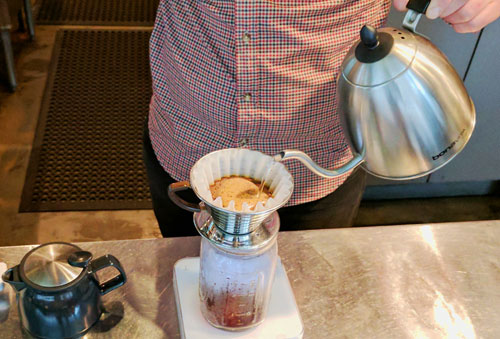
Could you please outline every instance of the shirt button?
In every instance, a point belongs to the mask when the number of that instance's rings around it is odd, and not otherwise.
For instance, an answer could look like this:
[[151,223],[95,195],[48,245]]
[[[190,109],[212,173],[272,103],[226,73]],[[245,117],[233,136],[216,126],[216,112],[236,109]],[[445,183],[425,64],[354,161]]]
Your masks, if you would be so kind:
[[246,138],[242,138],[239,142],[239,146],[241,147],[245,147],[248,143],[248,139]]
[[250,93],[246,93],[245,95],[244,93],[244,99],[246,102],[250,102],[252,97]]
[[251,38],[250,34],[246,33],[245,34],[244,33],[242,37],[243,43],[244,41],[247,45],[250,42]]

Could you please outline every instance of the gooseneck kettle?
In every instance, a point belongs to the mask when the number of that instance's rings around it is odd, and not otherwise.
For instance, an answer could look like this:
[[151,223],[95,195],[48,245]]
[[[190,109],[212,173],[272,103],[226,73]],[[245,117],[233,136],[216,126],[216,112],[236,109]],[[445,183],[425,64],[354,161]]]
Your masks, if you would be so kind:
[[286,150],[275,156],[275,160],[298,159],[314,172],[324,177],[336,177],[360,165],[368,172],[379,177],[395,180],[412,179],[427,175],[445,165],[463,149],[471,136],[475,123],[475,108],[460,77],[442,52],[426,38],[415,32],[420,17],[425,11],[430,1],[410,0],[407,6],[409,10],[405,17],[402,30],[388,27],[377,30],[368,26],[361,28],[360,39],[350,49],[342,63],[337,85],[337,101],[344,134],[354,156],[352,160],[341,167],[331,170],[319,167],[307,154],[297,150]]

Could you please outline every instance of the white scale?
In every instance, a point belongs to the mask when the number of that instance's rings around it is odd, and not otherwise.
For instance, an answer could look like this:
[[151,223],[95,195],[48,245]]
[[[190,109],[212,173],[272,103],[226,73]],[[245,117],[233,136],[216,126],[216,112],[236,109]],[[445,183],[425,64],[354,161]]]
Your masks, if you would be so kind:
[[200,264],[199,257],[179,259],[174,266],[173,282],[181,337],[186,339],[232,338],[245,339],[249,338],[282,339],[303,338],[303,325],[289,280],[280,260],[278,260],[269,306],[266,317],[263,323],[256,327],[242,331],[235,332],[218,329],[210,325],[204,318],[201,312],[198,290],[199,284],[199,270]]

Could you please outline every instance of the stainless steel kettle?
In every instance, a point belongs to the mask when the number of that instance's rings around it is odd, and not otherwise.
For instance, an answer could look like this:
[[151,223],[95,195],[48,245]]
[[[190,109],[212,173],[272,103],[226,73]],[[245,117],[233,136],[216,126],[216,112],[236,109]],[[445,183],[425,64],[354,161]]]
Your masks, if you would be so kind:
[[332,170],[321,168],[303,152],[296,150],[286,150],[275,156],[275,160],[298,159],[314,172],[324,177],[336,177],[360,165],[368,172],[379,177],[395,180],[412,179],[427,175],[445,165],[463,149],[471,136],[475,123],[475,109],[460,77],[444,55],[426,38],[416,33],[415,29],[420,17],[424,13],[430,1],[409,0],[408,11],[403,22],[403,30],[388,27],[377,30],[368,26],[362,28],[360,38],[348,52],[341,66],[337,89],[337,102],[343,130],[354,156],[352,160],[343,166]]
[[[69,338],[81,335],[90,329],[99,319],[102,313],[101,295],[105,294],[124,284],[126,280],[125,272],[117,259],[111,255],[106,255],[92,260],[92,254],[68,243],[57,242],[45,244],[35,248],[26,254],[19,265],[9,269],[2,275],[2,279],[16,289],[20,317],[22,325],[31,335],[41,338]],[[113,267],[118,270],[119,274],[103,283],[98,282],[95,272],[107,267]]]

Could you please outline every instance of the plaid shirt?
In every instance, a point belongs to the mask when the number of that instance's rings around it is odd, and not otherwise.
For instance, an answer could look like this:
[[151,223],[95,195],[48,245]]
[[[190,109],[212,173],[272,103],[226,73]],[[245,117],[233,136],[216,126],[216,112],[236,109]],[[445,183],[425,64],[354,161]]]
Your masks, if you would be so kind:
[[[350,47],[358,37],[362,25],[369,24],[378,27],[384,23],[390,8],[390,0],[298,0],[294,1],[250,0],[162,0],[159,6],[155,25],[150,42],[150,56],[153,84],[153,95],[150,106],[149,130],[153,148],[161,165],[175,180],[188,180],[191,166],[203,155],[220,148],[247,147],[272,155],[289,148],[302,150],[325,169],[337,167],[351,160],[352,155],[342,133],[335,100],[336,80],[341,62]],[[345,181],[348,174],[334,179],[327,179],[316,176],[295,160],[284,162],[294,177],[295,185],[294,193],[288,205],[303,203],[321,198],[332,192]]]

